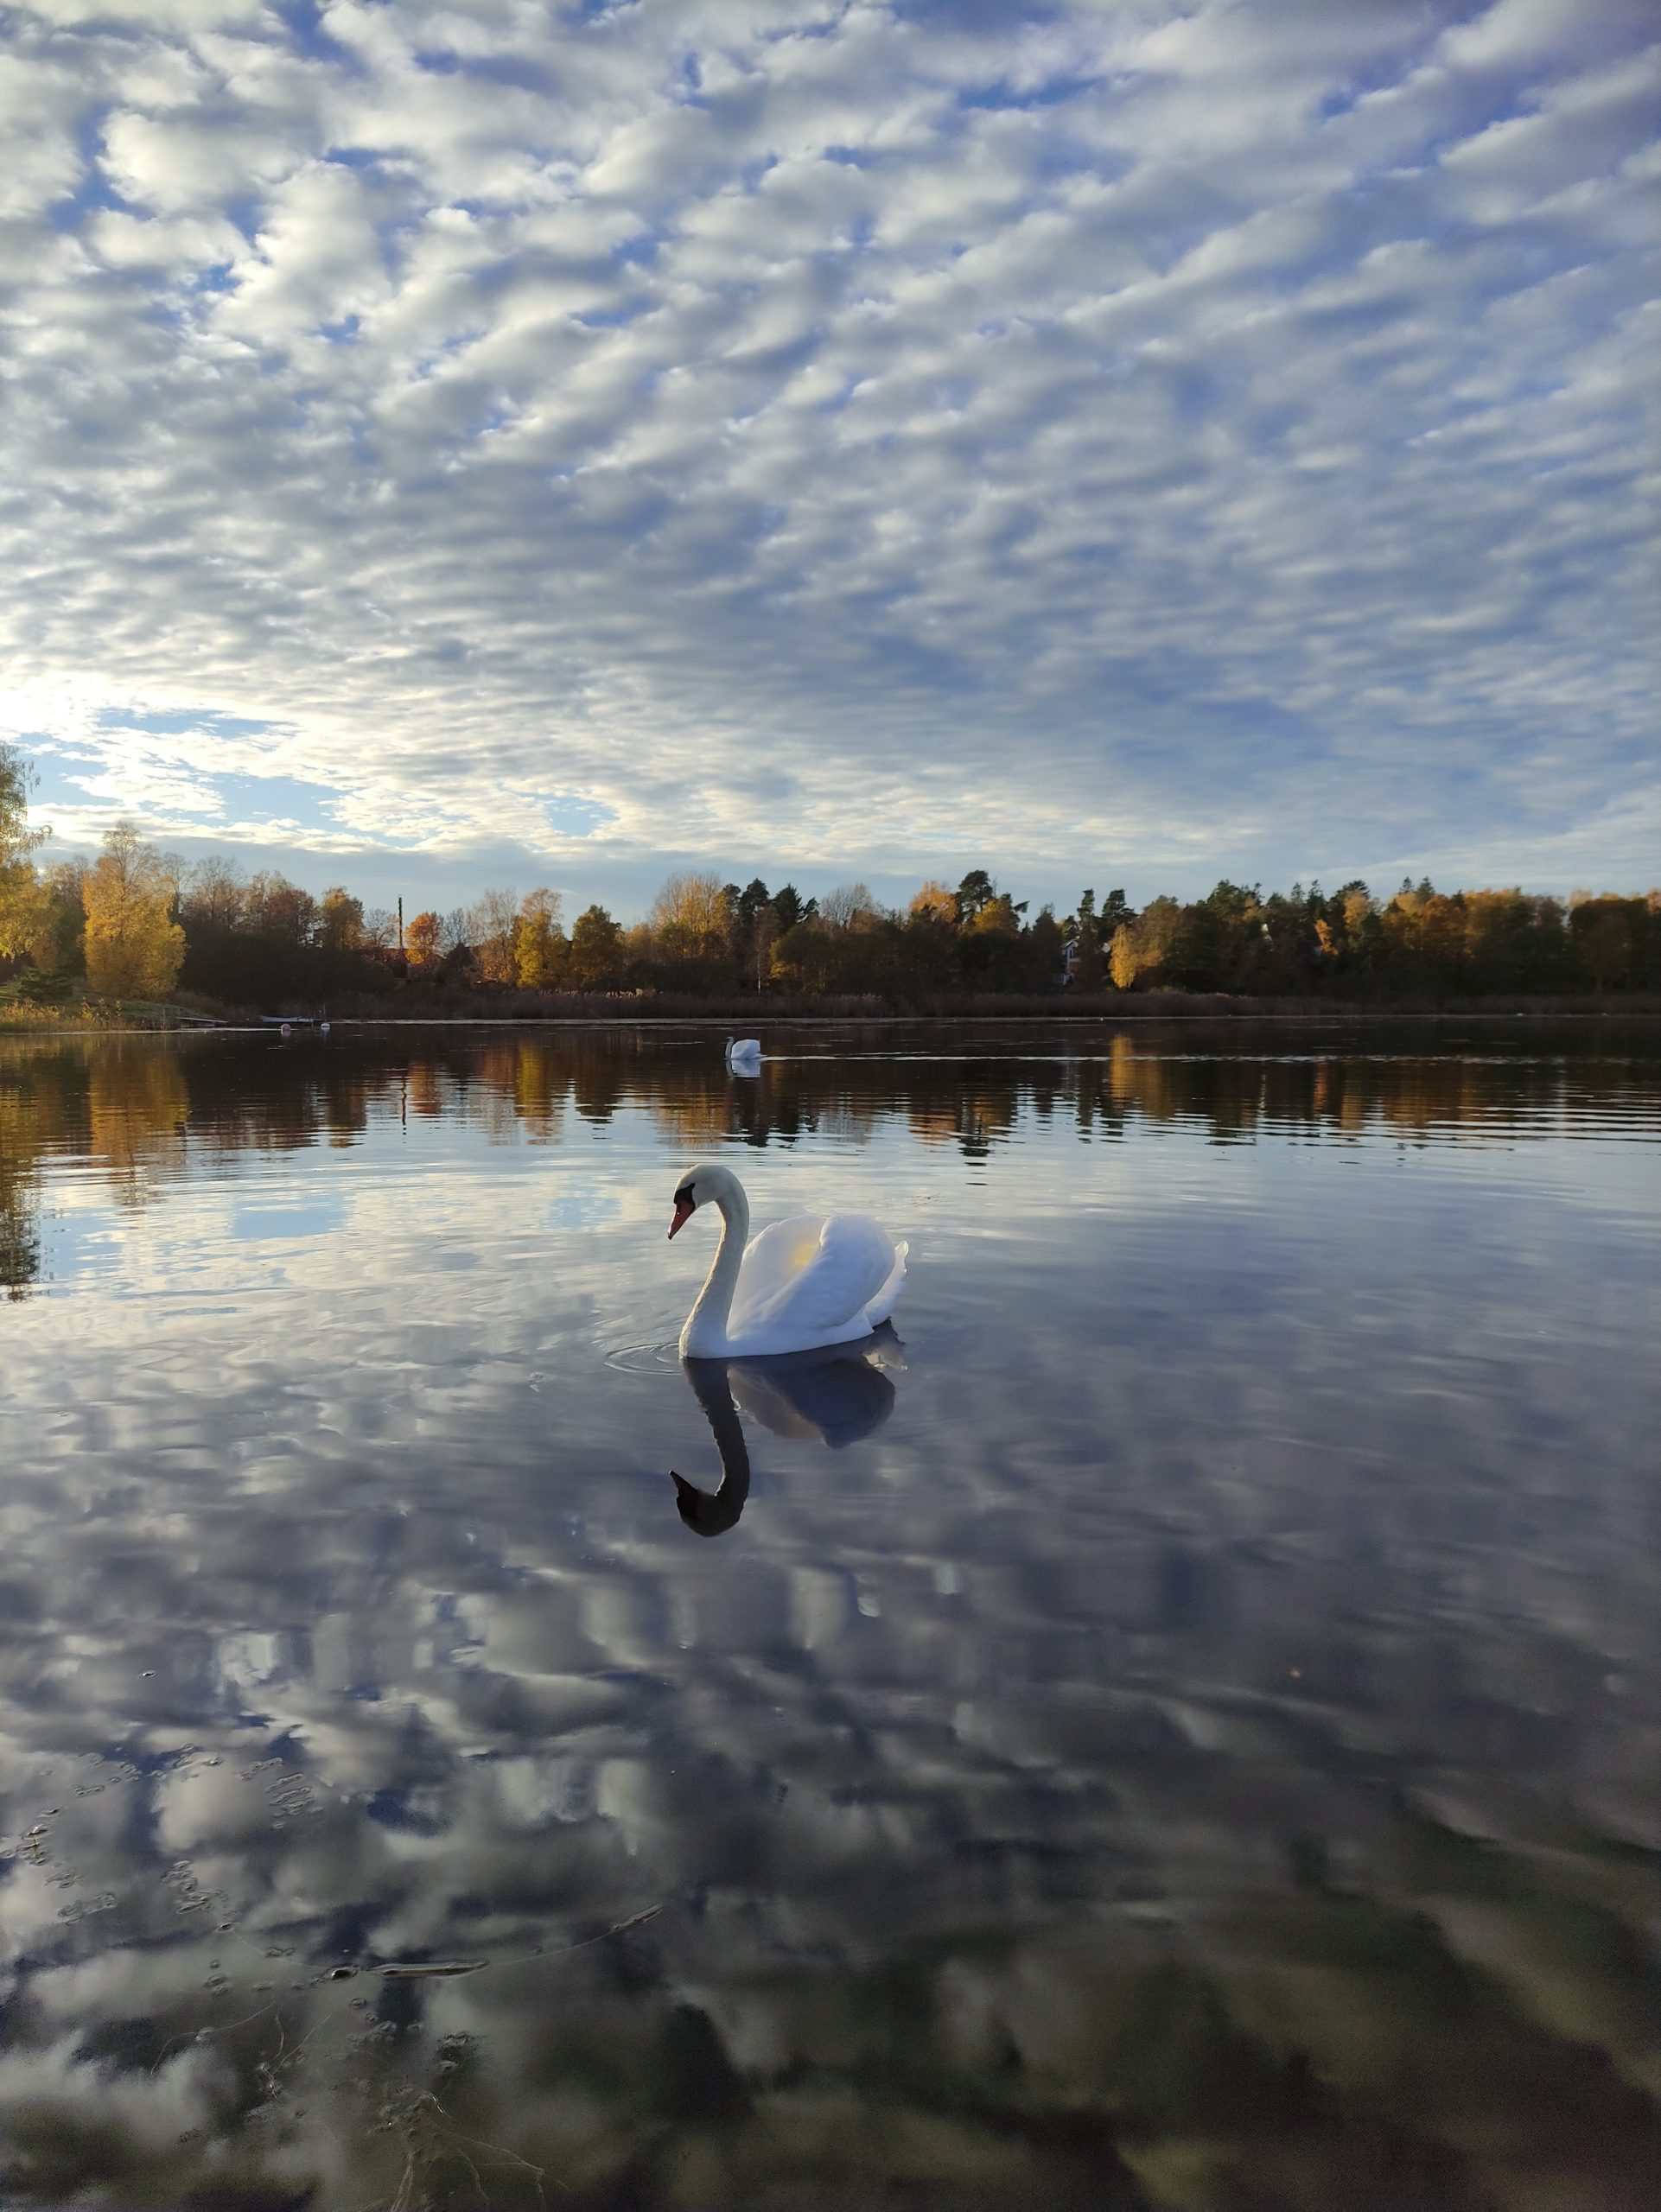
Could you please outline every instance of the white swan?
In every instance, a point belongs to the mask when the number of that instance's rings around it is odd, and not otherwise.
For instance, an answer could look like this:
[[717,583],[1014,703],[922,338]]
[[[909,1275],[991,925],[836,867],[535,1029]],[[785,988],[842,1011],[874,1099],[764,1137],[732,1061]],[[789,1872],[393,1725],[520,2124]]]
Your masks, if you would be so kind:
[[749,1073],[758,1071],[760,1061],[760,1047],[759,1040],[752,1038],[738,1039],[729,1037],[726,1042],[726,1057],[729,1068],[740,1072]]
[[854,1341],[870,1333],[889,1314],[903,1287],[908,1245],[896,1243],[875,1221],[856,1214],[798,1215],[772,1224],[747,1243],[750,1217],[748,1198],[736,1174],[719,1164],[704,1163],[690,1169],[677,1185],[671,1239],[699,1205],[714,1204],[723,1216],[721,1239],[712,1266],[678,1339],[683,1358],[761,1357]]

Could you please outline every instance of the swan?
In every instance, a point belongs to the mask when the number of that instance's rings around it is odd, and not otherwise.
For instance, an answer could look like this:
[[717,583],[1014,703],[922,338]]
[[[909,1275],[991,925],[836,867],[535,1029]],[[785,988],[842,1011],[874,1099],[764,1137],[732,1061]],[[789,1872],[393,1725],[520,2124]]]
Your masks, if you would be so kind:
[[741,1039],[729,1037],[726,1041],[726,1057],[729,1068],[741,1072],[754,1072],[759,1069],[761,1056],[759,1040],[752,1038]]
[[735,1174],[717,1163],[701,1163],[684,1174],[675,1190],[671,1240],[699,1205],[715,1205],[723,1217],[721,1238],[710,1270],[680,1334],[682,1358],[764,1357],[852,1342],[870,1334],[889,1314],[903,1287],[908,1245],[894,1242],[875,1221],[856,1214],[795,1215],[771,1225],[748,1243],[750,1214],[744,1188]]

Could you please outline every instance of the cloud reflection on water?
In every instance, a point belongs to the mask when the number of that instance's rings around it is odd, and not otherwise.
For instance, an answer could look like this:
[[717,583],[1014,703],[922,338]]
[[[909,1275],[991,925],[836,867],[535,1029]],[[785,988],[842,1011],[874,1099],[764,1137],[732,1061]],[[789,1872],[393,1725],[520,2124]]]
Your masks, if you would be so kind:
[[[318,2186],[320,2202],[391,2203],[412,2156],[436,2202],[461,2200],[461,2138],[505,2145],[586,2202],[874,2202],[903,2184],[925,2202],[1268,2201],[1326,2207],[1375,2165],[1391,2202],[1642,2202],[1657,2083],[1651,1941],[1661,1744],[1652,1314],[1654,1061],[1541,1046],[1472,1065],[1335,1056],[1161,1062],[1147,1042],[1012,1065],[990,1038],[958,1060],[794,1062],[738,1122],[704,1046],[633,1036],[359,1043],[320,1065],[235,1044],[6,1049],[0,1098],[38,1135],[3,1170],[47,1263],[0,1325],[0,1770],[7,1777],[0,1908],[8,1963],[0,2089],[12,2198],[67,2206]],[[737,1362],[717,1379],[607,1355],[671,1334],[694,1281],[665,1271],[658,1216],[674,1169],[719,1137],[764,1143],[769,1211],[831,1191],[915,1234],[905,1376],[773,1378]],[[689,1543],[665,1493],[711,1404],[753,1465],[749,1499],[720,1544]],[[427,1958],[490,1961],[457,1980],[389,1981],[379,1967]],[[518,2168],[489,2167],[490,2202],[535,2201]],[[267,1236],[260,1221],[290,1210],[319,1234]]]

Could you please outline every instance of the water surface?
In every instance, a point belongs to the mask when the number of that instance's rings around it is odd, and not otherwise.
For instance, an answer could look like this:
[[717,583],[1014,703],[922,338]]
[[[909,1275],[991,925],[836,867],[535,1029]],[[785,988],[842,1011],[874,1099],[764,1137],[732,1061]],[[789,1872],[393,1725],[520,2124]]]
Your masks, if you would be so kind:
[[[21,2206],[1023,2206],[1623,2208],[1657,2201],[1661,1820],[1661,1406],[1656,1382],[1661,1066],[1653,1036],[1613,1022],[1417,1026],[780,1027],[759,1079],[728,1077],[716,1030],[436,1030],[0,1043],[0,2197]],[[894,1332],[837,1360],[685,1375],[672,1341],[714,1247],[708,1220],[665,1243],[675,1177],[704,1154],[737,1167],[760,1220],[818,1204],[872,1211],[913,1246]]]

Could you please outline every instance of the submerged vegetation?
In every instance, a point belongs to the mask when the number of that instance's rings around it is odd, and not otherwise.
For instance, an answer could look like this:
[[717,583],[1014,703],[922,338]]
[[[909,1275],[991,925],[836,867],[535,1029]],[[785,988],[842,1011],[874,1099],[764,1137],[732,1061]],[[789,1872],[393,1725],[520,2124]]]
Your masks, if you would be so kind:
[[188,867],[117,824],[96,863],[71,859],[42,869],[34,857],[45,835],[27,826],[28,768],[16,753],[0,747],[0,980],[18,1011],[0,1020],[49,1027],[65,1002],[188,1001],[225,1009],[530,1014],[589,1010],[572,1002],[650,1001],[670,1012],[764,998],[774,1012],[860,1003],[931,1012],[987,1000],[1118,1003],[1161,992],[1350,1002],[1661,990],[1661,895],[1574,894],[1567,903],[1515,888],[1437,891],[1427,879],[1380,899],[1362,881],[1273,892],[1227,881],[1187,904],[1161,894],[1137,911],[1122,891],[1083,891],[1067,915],[1017,900],[982,868],[951,887],[927,880],[901,910],[886,906],[857,880],[817,899],[754,878],[745,887],[696,871],[671,877],[644,920],[627,927],[596,903],[566,925],[559,892],[489,890],[470,907],[393,915],[335,886],[319,898],[273,871],[246,875],[219,856]]

